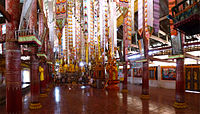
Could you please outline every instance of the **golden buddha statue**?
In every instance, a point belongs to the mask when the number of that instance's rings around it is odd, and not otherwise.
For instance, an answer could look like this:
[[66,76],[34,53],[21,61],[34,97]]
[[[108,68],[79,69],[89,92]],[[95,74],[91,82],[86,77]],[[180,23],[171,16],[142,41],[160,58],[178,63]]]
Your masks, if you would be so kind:
[[61,13],[65,14],[64,13],[66,12],[65,7],[64,5],[63,5]]
[[39,67],[40,77],[40,81],[43,81],[44,79],[44,70],[40,65]]
[[76,63],[75,70],[78,72],[79,69],[78,64],[77,65]]
[[60,10],[58,6],[57,9],[56,15],[57,13],[57,15],[60,14]]
[[65,0],[61,0],[61,3],[65,3],[67,1]]
[[60,0],[56,0],[56,4],[60,4],[61,3]]

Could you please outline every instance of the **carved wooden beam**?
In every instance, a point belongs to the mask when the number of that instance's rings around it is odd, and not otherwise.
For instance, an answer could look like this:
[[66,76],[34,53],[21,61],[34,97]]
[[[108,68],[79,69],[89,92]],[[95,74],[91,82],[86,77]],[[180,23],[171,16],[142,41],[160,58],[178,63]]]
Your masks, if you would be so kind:
[[171,43],[165,40],[163,40],[163,39],[156,36],[152,35],[150,38],[163,43],[165,44],[169,44],[170,46]]
[[1,4],[0,6],[0,11],[4,17],[5,17],[8,22],[12,21],[11,20],[11,16],[5,9]]
[[185,53],[185,57],[192,58],[190,59],[200,60],[200,58],[196,56],[192,55],[188,53]]
[[152,61],[158,61],[170,63],[176,63],[176,62],[163,59],[153,58],[154,57],[150,57],[148,58]]

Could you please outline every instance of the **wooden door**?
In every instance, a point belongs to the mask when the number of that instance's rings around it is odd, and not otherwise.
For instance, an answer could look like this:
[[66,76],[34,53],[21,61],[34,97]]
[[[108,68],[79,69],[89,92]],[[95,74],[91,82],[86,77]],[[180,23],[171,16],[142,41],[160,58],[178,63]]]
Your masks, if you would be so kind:
[[200,69],[198,65],[198,67],[196,66],[189,66],[191,67],[186,67],[185,72],[185,78],[186,82],[185,80],[186,86],[185,84],[186,90],[195,91],[200,91]]

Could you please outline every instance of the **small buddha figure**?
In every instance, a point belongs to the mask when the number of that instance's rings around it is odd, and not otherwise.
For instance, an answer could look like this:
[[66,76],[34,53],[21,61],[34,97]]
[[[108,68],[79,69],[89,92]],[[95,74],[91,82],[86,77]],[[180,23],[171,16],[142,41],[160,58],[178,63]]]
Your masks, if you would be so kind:
[[77,63],[75,67],[76,71],[80,70],[79,69],[78,65]]
[[64,72],[68,71],[67,70],[67,66],[68,67],[66,63],[64,66]]
[[65,0],[61,0],[61,3],[65,3],[67,1]]
[[57,15],[60,14],[60,10],[58,6],[57,9],[56,15],[57,13]]
[[64,4],[61,11],[62,15],[63,14],[66,12]]
[[44,79],[44,70],[40,65],[39,67],[40,77],[40,81],[43,81]]
[[61,3],[60,0],[56,0],[56,4],[60,4]]
[[71,68],[71,72],[75,72],[74,64],[70,64]]

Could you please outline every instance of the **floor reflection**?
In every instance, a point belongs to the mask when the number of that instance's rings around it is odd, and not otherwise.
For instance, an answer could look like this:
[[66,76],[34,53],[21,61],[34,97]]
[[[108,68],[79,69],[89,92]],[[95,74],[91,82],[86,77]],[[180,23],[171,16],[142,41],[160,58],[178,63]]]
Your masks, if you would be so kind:
[[149,114],[149,100],[142,100],[142,114]]
[[[140,100],[141,90],[141,86],[131,85],[128,86],[128,93],[122,93],[118,91],[107,91],[102,89],[98,89],[87,86],[83,87],[79,85],[67,85],[59,86],[55,86],[55,87],[48,93],[48,97],[39,99],[42,105],[42,109],[36,110],[28,110],[28,106],[30,102],[30,94],[27,94],[23,99],[23,110],[24,114],[53,114],[51,113],[60,114],[199,114],[200,108],[200,94],[186,94],[186,102],[188,105],[188,109],[175,109],[173,106],[175,95],[175,90],[170,90],[158,88],[150,88],[150,100]],[[5,105],[0,106],[0,110],[4,112],[1,113],[4,114],[6,109]]]
[[55,91],[54,94],[56,103],[59,103],[60,101],[60,88],[59,87],[55,87]]

